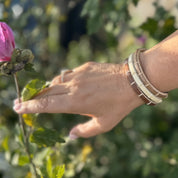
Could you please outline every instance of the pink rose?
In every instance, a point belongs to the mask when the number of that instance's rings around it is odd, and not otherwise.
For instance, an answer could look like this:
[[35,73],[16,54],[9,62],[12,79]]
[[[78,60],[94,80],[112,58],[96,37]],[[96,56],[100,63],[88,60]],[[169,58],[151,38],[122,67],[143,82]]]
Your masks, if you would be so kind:
[[15,47],[15,42],[13,32],[11,28],[5,23],[4,22],[0,22],[0,62],[6,62],[11,60],[11,56],[13,51]]

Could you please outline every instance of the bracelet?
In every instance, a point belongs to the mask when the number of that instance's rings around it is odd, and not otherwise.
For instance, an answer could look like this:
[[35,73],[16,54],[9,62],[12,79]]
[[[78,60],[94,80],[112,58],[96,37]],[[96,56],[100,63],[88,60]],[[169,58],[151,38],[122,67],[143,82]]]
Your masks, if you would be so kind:
[[140,63],[140,53],[146,50],[144,49],[138,49],[135,53],[131,54],[125,64],[128,71],[127,72],[127,76],[130,83],[130,84],[141,99],[148,105],[155,105],[162,102],[162,99],[167,97],[169,95],[166,93],[164,93],[155,88],[149,81],[145,74],[144,73],[142,67]]
[[151,104],[152,103],[161,103],[162,101],[162,99],[158,97],[157,97],[150,92],[145,86],[139,77],[139,76],[136,71],[133,63],[133,55],[132,53],[129,57],[128,62],[129,69],[132,76],[134,80],[134,81],[143,94],[147,96],[149,99]]
[[127,72],[127,77],[130,83],[130,84],[134,90],[138,95],[138,97],[139,97],[148,105],[156,105],[156,103],[154,103],[150,102],[150,99],[144,94],[143,94],[134,81],[134,80],[129,70],[128,61],[127,60],[129,59],[127,59],[125,65]]
[[134,56],[133,60],[134,62],[135,68],[139,76],[143,83],[148,89],[152,93],[156,96],[160,97],[161,98],[166,98],[168,97],[168,93],[166,93],[162,92],[157,89],[150,83],[148,79],[144,73],[141,65],[140,58],[141,57],[140,54],[145,51],[147,50],[142,48],[141,49],[137,49]]

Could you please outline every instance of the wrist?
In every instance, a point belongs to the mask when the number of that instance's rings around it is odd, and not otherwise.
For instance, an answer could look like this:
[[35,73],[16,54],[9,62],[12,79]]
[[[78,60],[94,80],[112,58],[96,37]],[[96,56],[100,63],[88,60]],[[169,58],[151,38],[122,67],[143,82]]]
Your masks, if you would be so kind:
[[123,75],[125,86],[125,90],[127,94],[127,96],[129,99],[129,100],[133,105],[133,109],[139,106],[144,104],[144,101],[140,98],[131,85],[131,84],[128,78],[128,67],[124,64],[122,67]]
[[178,86],[178,53],[177,49],[178,37],[178,31],[177,31],[171,35],[161,42],[156,45],[150,49],[141,54],[141,64],[143,68],[143,70],[148,79],[153,86],[159,90],[163,92],[167,92],[177,88]]
[[140,59],[141,55],[145,50],[146,49],[138,49],[138,50],[129,56],[128,60],[126,60],[125,65],[127,69],[127,77],[130,83],[130,84],[139,97],[148,105],[154,105],[159,103],[162,102],[162,99],[167,97],[168,95],[168,94],[159,90],[152,85],[144,73],[142,67],[140,63]]
[[141,52],[141,56],[140,60],[143,71],[146,76],[152,85],[159,90],[163,92],[167,92],[168,90],[168,89],[165,85],[165,80],[164,82],[163,74],[161,70],[162,70],[160,65],[158,61],[159,56],[156,54],[156,50],[149,50],[142,53]]

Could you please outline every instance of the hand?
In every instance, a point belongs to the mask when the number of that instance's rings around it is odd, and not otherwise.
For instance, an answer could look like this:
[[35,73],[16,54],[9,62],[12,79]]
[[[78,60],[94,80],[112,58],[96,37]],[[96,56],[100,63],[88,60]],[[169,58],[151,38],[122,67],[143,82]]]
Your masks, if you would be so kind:
[[115,126],[130,112],[135,108],[144,103],[137,95],[131,87],[127,79],[125,65],[121,64],[113,64],[103,63],[89,62],[77,68],[76,68],[70,73],[66,73],[64,76],[64,81],[65,82],[61,83],[61,76],[58,76],[53,79],[51,84],[49,88],[41,92],[38,96],[31,100],[21,103],[16,102],[14,108],[17,113],[70,113],[91,116],[91,120],[83,124],[79,124],[72,129],[69,136],[73,139],[79,137],[89,137],[94,136],[98,134],[106,132],[110,130]]

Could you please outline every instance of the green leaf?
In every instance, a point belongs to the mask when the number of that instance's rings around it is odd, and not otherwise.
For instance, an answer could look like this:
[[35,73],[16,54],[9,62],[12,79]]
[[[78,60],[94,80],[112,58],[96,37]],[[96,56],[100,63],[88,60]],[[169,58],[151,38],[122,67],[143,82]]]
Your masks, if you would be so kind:
[[19,166],[23,166],[29,163],[29,159],[28,156],[23,156],[25,155],[19,157],[18,164]]
[[31,80],[24,88],[21,95],[22,96],[22,100],[25,101],[26,101],[32,98],[40,92],[40,91],[49,86],[49,82],[42,81],[38,79],[33,79],[35,80]]
[[176,29],[175,27],[176,21],[175,17],[171,17],[173,16],[170,17],[166,19],[165,18],[164,24],[162,28],[163,32],[162,31],[163,35],[163,39],[164,38],[169,35],[169,34],[174,32]]
[[89,15],[91,17],[96,16],[97,12],[98,14],[99,7],[98,9],[99,5],[99,0],[87,0],[85,4],[84,5],[83,9],[81,13],[81,16]]
[[59,165],[54,168],[53,173],[53,177],[51,178],[62,178],[65,172],[65,165],[63,164],[64,165]]
[[32,72],[36,72],[34,68],[34,64],[30,63],[27,63],[24,68],[25,71]]
[[39,173],[41,177],[42,178],[48,178],[48,174],[46,168],[47,167],[42,166],[44,167],[40,167],[39,172]]
[[147,18],[149,19],[144,23],[141,25],[141,29],[142,29],[149,32],[150,35],[154,34],[158,27],[158,23],[155,19],[151,18]]
[[46,169],[49,177],[52,177],[53,172],[52,167],[52,161],[50,157],[48,157],[46,164]]
[[87,24],[88,34],[92,34],[98,31],[99,29],[103,24],[104,23],[103,20],[100,8],[99,9],[99,5],[100,1],[98,0],[87,0],[85,4],[83,9],[81,13],[81,16],[85,16],[88,15],[89,17],[87,21]]
[[3,140],[1,144],[4,150],[7,151],[9,150],[9,136],[6,136]]
[[34,127],[36,125],[36,121],[38,114],[23,114],[22,116],[24,120],[25,124],[31,127]]
[[88,33],[89,35],[97,32],[103,24],[104,23],[103,20],[102,16],[98,14],[97,15],[93,17],[88,19],[87,24]]
[[45,147],[54,146],[56,142],[63,143],[66,141],[60,137],[58,132],[52,129],[42,128],[38,128],[38,129],[34,131],[30,138],[30,141],[37,144],[37,145],[41,147]]

